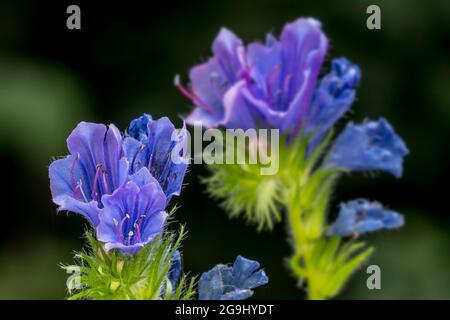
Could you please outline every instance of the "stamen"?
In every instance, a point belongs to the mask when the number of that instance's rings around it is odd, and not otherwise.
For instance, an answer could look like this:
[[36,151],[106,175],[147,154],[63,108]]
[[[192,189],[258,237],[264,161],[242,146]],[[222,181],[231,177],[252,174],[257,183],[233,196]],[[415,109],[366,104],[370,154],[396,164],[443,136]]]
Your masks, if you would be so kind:
[[140,241],[141,237],[141,233],[139,223],[141,221],[136,220],[135,224],[134,225],[135,228],[137,232],[137,241]]
[[114,218],[113,217],[114,228],[116,235],[119,241],[122,242],[122,237],[118,228],[118,224],[119,224],[117,220]]
[[219,112],[201,100],[195,93],[191,92],[187,89],[180,83],[180,79],[179,75],[176,75],[174,79],[174,83],[177,88],[179,89],[182,94],[195,103],[201,106],[207,110],[209,112],[214,114],[219,115]]
[[97,181],[99,177],[99,173],[102,166],[102,164],[98,164],[96,167],[96,171],[93,184],[92,195],[92,199],[94,199],[95,201],[97,194],[96,190],[97,188]]
[[131,238],[132,238],[134,234],[133,231],[129,231],[128,236],[127,244],[130,245],[131,243]]
[[121,220],[120,227],[120,229],[123,233],[123,226],[126,220],[129,219],[130,219],[130,215],[127,213],[125,217]]
[[102,172],[102,176],[103,184],[105,189],[105,193],[108,194],[110,193],[109,187],[107,181],[106,172],[104,169]]
[[78,183],[77,187],[80,191],[85,202],[88,202],[87,198],[83,190],[82,185],[82,180],[80,179]]

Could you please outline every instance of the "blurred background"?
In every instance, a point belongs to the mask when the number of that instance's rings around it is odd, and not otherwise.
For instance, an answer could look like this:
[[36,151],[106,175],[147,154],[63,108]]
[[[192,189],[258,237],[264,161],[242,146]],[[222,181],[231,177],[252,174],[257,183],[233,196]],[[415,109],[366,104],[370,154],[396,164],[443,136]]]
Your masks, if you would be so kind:
[[[173,85],[173,78],[178,72],[186,83],[188,68],[210,56],[210,46],[221,25],[232,29],[246,42],[264,38],[266,32],[279,33],[285,23],[304,15],[319,18],[331,42],[325,69],[331,57],[346,56],[361,66],[363,76],[357,100],[347,118],[357,121],[385,116],[405,140],[412,153],[406,159],[403,178],[399,180],[380,174],[354,174],[343,178],[337,187],[333,204],[335,211],[339,202],[362,196],[382,202],[405,215],[407,224],[400,231],[380,232],[364,238],[377,248],[369,263],[380,265],[382,272],[382,289],[370,291],[366,287],[367,275],[363,267],[338,297],[342,299],[437,299],[450,298],[450,222],[449,207],[450,149],[450,1],[380,1],[279,1],[259,0],[255,2],[238,0],[210,1],[163,1],[153,6],[134,1],[119,4],[97,1],[60,1],[56,4],[49,1],[3,0],[0,4],[0,142],[2,203],[0,245],[0,299],[61,299],[65,297],[65,275],[58,263],[72,263],[72,253],[83,245],[82,234],[86,227],[84,220],[78,215],[56,214],[56,207],[51,200],[47,169],[53,157],[67,154],[65,139],[80,120],[113,123],[124,130],[130,120],[145,112],[157,117],[168,115],[178,127],[181,123],[180,116],[190,111],[190,104]],[[231,262],[238,253],[260,261],[270,278],[270,283],[256,291],[255,298],[302,299],[304,295],[284,267],[284,260],[290,253],[284,225],[279,223],[273,232],[259,232],[239,219],[230,221],[215,201],[208,198],[198,178],[208,174],[202,165],[192,165],[185,179],[186,185],[177,202],[181,206],[176,215],[179,221],[187,224],[189,234],[183,245],[185,271],[200,274],[220,262]],[[81,30],[68,30],[66,9],[69,4],[79,4],[81,9]],[[381,7],[381,30],[368,30],[366,9],[372,3]]]

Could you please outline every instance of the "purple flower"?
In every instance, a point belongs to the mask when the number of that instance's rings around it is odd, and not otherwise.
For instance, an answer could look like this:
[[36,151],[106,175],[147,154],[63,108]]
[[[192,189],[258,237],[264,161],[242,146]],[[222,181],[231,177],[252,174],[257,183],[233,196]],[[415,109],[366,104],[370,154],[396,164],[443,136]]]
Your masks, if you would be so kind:
[[308,111],[306,122],[306,133],[312,133],[313,135],[310,145],[311,150],[319,143],[326,133],[348,110],[354,101],[356,93],[355,88],[359,83],[361,76],[361,72],[358,66],[352,63],[345,58],[340,58],[332,60],[332,70],[320,80],[320,84],[314,93],[311,106]]
[[[124,148],[125,154],[130,164],[128,173],[132,174],[144,167],[148,169],[153,176],[157,179],[161,186],[169,201],[174,194],[179,196],[187,166],[187,161],[185,157],[187,149],[185,147],[187,137],[187,133],[185,127],[178,132],[168,118],[164,117],[154,121],[149,115],[145,114],[139,118],[132,121],[127,131],[124,141]],[[173,154],[176,153],[178,164],[174,159]]]
[[249,298],[253,295],[252,289],[268,283],[268,278],[263,270],[260,270],[260,266],[258,262],[238,256],[232,267],[221,264],[218,265],[209,271],[202,274],[199,281],[198,291],[199,293],[199,300],[241,300]]
[[123,157],[121,133],[113,124],[108,127],[102,124],[80,122],[67,139],[67,144],[70,155],[62,159],[53,161],[49,168],[50,184],[53,200],[59,207],[58,210],[68,210],[85,216],[94,226],[98,224],[98,209],[103,207],[102,199],[103,195],[110,194],[126,182],[128,170],[128,161]]
[[391,125],[383,118],[377,121],[366,121],[360,125],[355,125],[351,121],[337,138],[330,153],[330,158],[327,167],[339,167],[355,171],[361,171],[378,170],[388,172],[397,177],[401,177],[403,169],[403,159],[409,152],[403,140],[395,132]]
[[143,168],[131,176],[129,181],[123,186],[117,189],[113,194],[104,196],[102,200],[104,207],[101,211],[99,217],[100,222],[96,228],[97,236],[98,240],[105,243],[105,249],[110,250],[116,248],[124,252],[134,254],[146,244],[155,238],[162,230],[167,214],[164,210],[166,206],[166,197],[157,181],[151,175],[146,168]]
[[327,50],[328,42],[318,21],[311,18],[302,18],[286,25],[283,30],[279,40],[269,34],[266,43],[252,43],[247,46],[229,30],[222,29],[213,44],[212,49],[214,56],[205,63],[191,69],[189,77],[191,82],[191,91],[185,88],[176,79],[176,84],[182,92],[192,100],[196,107],[186,120],[190,125],[200,121],[206,127],[223,126],[229,128],[254,128],[258,126],[278,128],[283,132],[296,132],[308,113],[318,74]]
[[337,236],[346,236],[354,234],[361,234],[376,231],[380,229],[392,229],[401,227],[404,223],[404,219],[402,215],[394,211],[384,209],[381,204],[374,202],[370,202],[364,199],[358,199],[345,203],[341,204],[339,215],[335,222],[331,225],[330,234]]

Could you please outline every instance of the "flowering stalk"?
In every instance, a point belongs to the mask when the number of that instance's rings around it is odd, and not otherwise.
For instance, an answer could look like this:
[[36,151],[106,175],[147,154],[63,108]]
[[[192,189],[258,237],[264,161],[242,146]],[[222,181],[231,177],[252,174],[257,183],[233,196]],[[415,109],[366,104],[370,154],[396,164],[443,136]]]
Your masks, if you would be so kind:
[[177,236],[167,232],[153,240],[151,244],[147,245],[134,256],[117,250],[107,253],[102,245],[90,232],[85,233],[89,246],[89,250],[75,254],[77,265],[63,266],[68,272],[77,270],[68,281],[69,299],[124,300],[185,300],[192,299],[195,295],[195,277],[190,277],[182,274],[177,280],[170,276],[174,265],[173,258],[179,247],[182,239],[186,234],[182,226]]
[[321,147],[306,161],[301,161],[305,156],[302,152],[308,141],[287,148],[292,152],[298,152],[296,163],[300,165],[288,166],[289,170],[284,176],[284,187],[286,191],[286,197],[284,201],[288,227],[292,238],[293,253],[289,266],[296,277],[300,280],[306,280],[308,287],[308,294],[310,299],[325,299],[335,296],[350,275],[372,252],[373,248],[365,248],[363,243],[351,241],[343,246],[341,239],[337,237],[327,237],[327,213],[333,186],[343,170],[338,168],[315,168],[323,150],[329,141],[327,138]]
[[[49,168],[50,186],[54,202],[59,206],[58,210],[67,210],[84,216],[90,224],[90,230],[86,233],[89,249],[76,254],[77,265],[62,266],[70,275],[67,282],[70,299],[113,299],[146,300],[150,299],[183,300],[195,298],[195,278],[182,273],[182,256],[179,250],[181,241],[185,234],[183,225],[177,236],[166,228],[168,215],[165,211],[172,196],[179,195],[187,166],[187,161],[173,161],[172,154],[184,158],[184,151],[178,147],[186,142],[186,129],[177,132],[168,118],[153,120],[148,114],[132,121],[127,131],[122,134],[115,126],[83,122],[76,127],[67,140],[70,155],[54,161]],[[201,276],[199,286],[199,299],[245,299],[253,295],[252,289],[267,283],[268,278],[257,262],[238,256],[232,268],[221,263]]]
[[[189,74],[191,92],[177,82],[178,87],[194,103],[195,109],[185,118],[188,124],[202,123],[206,127],[224,127],[228,129],[278,129],[281,134],[279,153],[272,156],[279,171],[273,175],[265,176],[260,174],[263,163],[243,164],[209,165],[211,175],[204,180],[211,195],[220,200],[232,217],[242,214],[260,230],[265,228],[272,229],[275,223],[281,220],[281,212],[285,211],[293,251],[289,266],[301,284],[306,279],[310,299],[323,299],[335,296],[351,275],[372,253],[374,249],[356,241],[357,235],[385,228],[390,229],[401,227],[405,221],[400,214],[383,208],[380,204],[360,199],[341,204],[337,220],[329,222],[330,197],[336,182],[342,173],[353,171],[384,171],[398,178],[402,175],[403,159],[410,151],[385,118],[374,121],[365,120],[362,124],[349,123],[337,137],[333,136],[333,127],[352,105],[361,76],[360,68],[345,58],[332,59],[331,70],[319,79],[320,70],[328,48],[328,39],[322,31],[320,22],[311,18],[301,18],[285,25],[278,39],[270,33],[264,43],[252,43],[245,45],[232,31],[222,28],[212,46],[213,56],[203,64],[193,67]],[[249,149],[239,149],[242,159],[250,159]],[[256,141],[256,145],[264,144],[270,149],[265,141]]]

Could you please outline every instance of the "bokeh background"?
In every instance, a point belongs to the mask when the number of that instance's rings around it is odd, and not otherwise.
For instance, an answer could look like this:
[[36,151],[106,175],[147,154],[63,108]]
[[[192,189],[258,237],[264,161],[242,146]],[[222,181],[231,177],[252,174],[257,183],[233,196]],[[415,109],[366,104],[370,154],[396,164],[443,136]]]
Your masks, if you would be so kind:
[[[401,180],[380,174],[354,174],[341,180],[335,194],[334,211],[340,201],[362,196],[378,200],[405,214],[406,226],[398,231],[376,233],[365,238],[378,249],[369,263],[380,265],[382,272],[382,290],[367,290],[365,267],[357,273],[339,297],[343,299],[450,298],[450,218],[449,214],[450,62],[450,2],[410,0],[382,1],[244,1],[240,0],[208,1],[161,1],[156,4],[134,1],[116,3],[96,1],[50,1],[2,0],[0,4],[0,144],[1,166],[0,299],[61,299],[65,297],[65,273],[58,267],[59,263],[71,263],[73,251],[81,249],[85,221],[78,215],[57,214],[50,196],[47,168],[53,157],[66,154],[65,139],[79,121],[112,122],[124,130],[130,120],[145,112],[157,117],[168,115],[179,127],[180,116],[190,111],[190,104],[173,86],[173,75],[180,73],[184,82],[189,67],[202,61],[210,55],[210,44],[221,26],[228,26],[246,41],[264,38],[267,31],[279,33],[284,23],[302,16],[313,16],[321,20],[331,43],[328,58],[345,55],[360,65],[363,75],[357,100],[346,119],[358,120],[386,116],[406,142],[412,153],[406,158],[404,176]],[[190,166],[182,196],[176,200],[181,207],[177,213],[178,221],[186,223],[190,234],[184,242],[184,269],[197,275],[220,262],[231,262],[237,254],[260,260],[270,277],[270,284],[257,290],[255,298],[301,299],[304,295],[284,267],[284,260],[290,253],[284,225],[280,223],[273,232],[258,233],[240,219],[230,221],[215,201],[208,198],[198,178],[207,174],[204,166]],[[381,8],[382,29],[373,31],[366,29],[366,9],[369,4],[378,4]],[[80,4],[82,29],[69,31],[66,27],[67,5]]]

